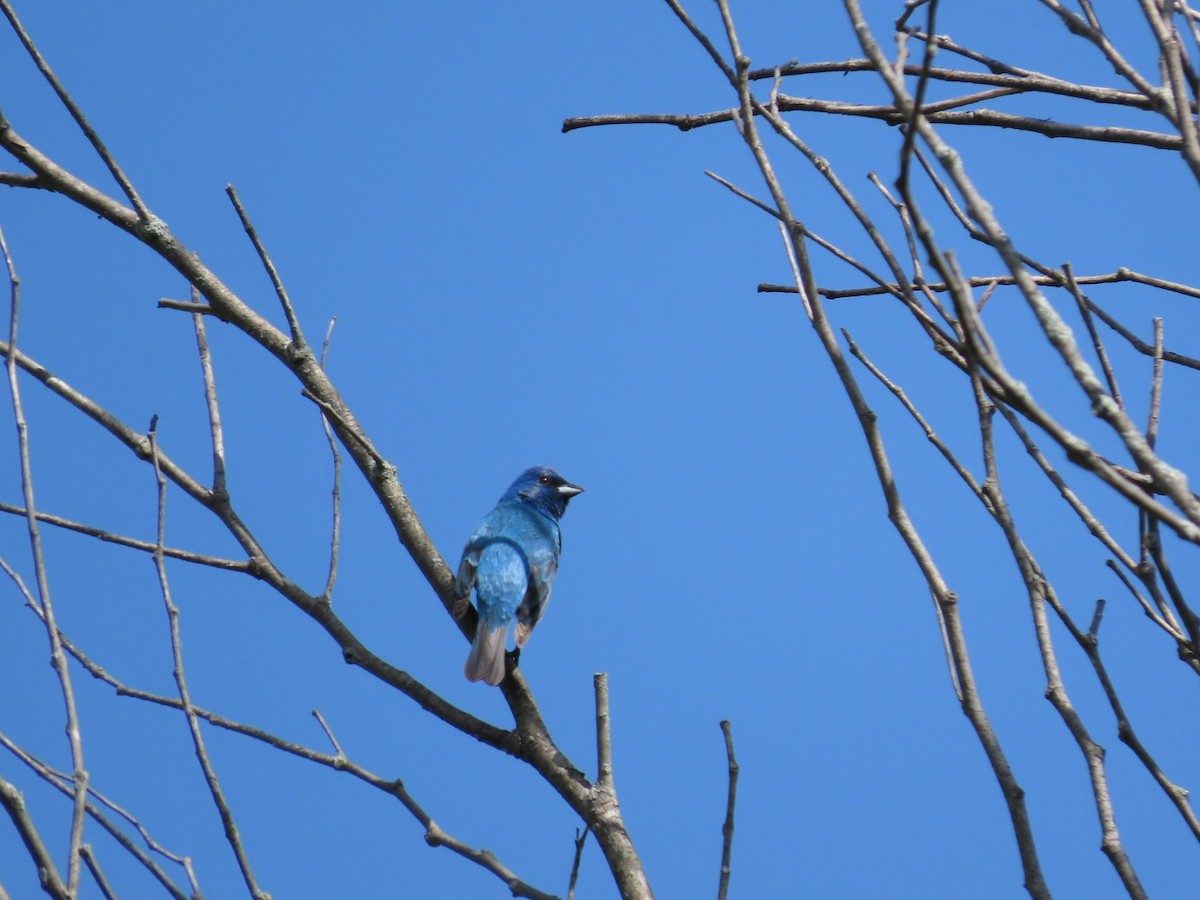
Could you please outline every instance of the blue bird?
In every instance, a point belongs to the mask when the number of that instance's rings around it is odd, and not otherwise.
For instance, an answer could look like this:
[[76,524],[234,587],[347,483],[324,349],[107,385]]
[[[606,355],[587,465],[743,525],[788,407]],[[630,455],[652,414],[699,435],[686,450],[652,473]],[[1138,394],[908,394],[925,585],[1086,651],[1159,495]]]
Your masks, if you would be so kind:
[[515,642],[518,649],[522,648],[544,613],[555,580],[561,548],[561,533],[558,523],[570,499],[585,489],[568,482],[552,468],[540,466],[527,469],[514,481],[491,512],[480,522],[466,544],[455,582],[456,600],[453,610],[456,619],[465,614],[473,587],[477,595],[479,618],[472,647],[464,669],[467,679],[497,685],[505,678],[505,650],[509,626],[516,617]]

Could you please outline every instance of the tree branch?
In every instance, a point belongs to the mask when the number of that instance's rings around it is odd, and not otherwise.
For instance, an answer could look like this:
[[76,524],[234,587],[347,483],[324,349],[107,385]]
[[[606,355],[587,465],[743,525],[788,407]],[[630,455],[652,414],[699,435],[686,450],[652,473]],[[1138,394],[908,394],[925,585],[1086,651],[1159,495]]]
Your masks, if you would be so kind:
[[159,463],[157,439],[157,416],[150,426],[148,434],[157,492],[157,532],[156,547],[153,558],[163,602],[168,619],[173,662],[173,671],[182,710],[186,719],[198,762],[221,820],[225,833],[251,897],[255,900],[270,900],[270,895],[259,887],[254,875],[237,826],[208,753],[191,700],[185,672],[179,622],[179,610],[173,601],[166,569],[163,549],[165,542],[167,480]]
[[[81,730],[74,689],[66,659],[59,639],[34,496],[29,434],[18,382],[16,361],[10,353],[6,360],[6,370],[17,436],[21,485],[26,515],[27,531],[34,568],[38,600],[45,624],[50,653],[50,662],[59,683],[66,721],[66,732],[72,763],[73,803],[68,854],[66,892],[73,896],[78,892],[81,872],[80,849],[82,845],[88,781],[88,774],[85,766]],[[17,345],[20,313],[21,283],[2,230],[0,230],[0,253],[3,257],[10,285],[10,312],[8,346],[14,349]],[[4,11],[10,13],[5,4]]]
[[717,900],[726,900],[731,873],[731,860],[734,831],[734,816],[739,768],[735,755],[730,722],[724,719],[720,724],[724,738],[728,767],[728,788],[725,819],[722,829],[723,842]]

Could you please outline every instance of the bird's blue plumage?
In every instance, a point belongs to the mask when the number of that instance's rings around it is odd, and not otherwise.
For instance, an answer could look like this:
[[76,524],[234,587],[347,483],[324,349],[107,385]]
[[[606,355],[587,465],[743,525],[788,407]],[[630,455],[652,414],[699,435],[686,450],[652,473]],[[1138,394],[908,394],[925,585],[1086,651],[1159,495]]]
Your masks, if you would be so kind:
[[456,579],[457,608],[464,612],[473,588],[476,594],[480,619],[464,672],[469,680],[498,685],[505,675],[505,649],[509,627],[516,618],[515,643],[520,649],[544,613],[555,580],[561,547],[561,535],[558,523],[572,497],[583,491],[548,467],[533,467],[520,474],[488,515],[479,524],[466,544]]

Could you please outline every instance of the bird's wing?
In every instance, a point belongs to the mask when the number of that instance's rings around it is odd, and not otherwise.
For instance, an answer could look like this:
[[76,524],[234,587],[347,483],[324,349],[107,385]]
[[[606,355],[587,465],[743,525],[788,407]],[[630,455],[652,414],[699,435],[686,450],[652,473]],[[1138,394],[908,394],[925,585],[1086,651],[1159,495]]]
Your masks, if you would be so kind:
[[503,527],[508,517],[501,508],[497,507],[490,512],[478,525],[467,541],[455,581],[455,593],[460,598],[468,598],[475,585],[480,556],[484,548],[489,542]]
[[518,647],[523,647],[534,627],[543,616],[550,597],[557,568],[557,559],[552,559],[542,566],[532,566],[528,590],[517,611],[518,623],[515,632],[515,639]]
[[534,627],[544,615],[556,577],[561,543],[561,537],[557,524],[539,515],[524,543],[529,570],[528,589],[517,612],[518,622],[515,634],[517,647],[523,647]]
[[469,598],[471,592],[475,585],[478,566],[482,546],[472,540],[465,548],[455,580],[455,596],[461,600],[465,600]]

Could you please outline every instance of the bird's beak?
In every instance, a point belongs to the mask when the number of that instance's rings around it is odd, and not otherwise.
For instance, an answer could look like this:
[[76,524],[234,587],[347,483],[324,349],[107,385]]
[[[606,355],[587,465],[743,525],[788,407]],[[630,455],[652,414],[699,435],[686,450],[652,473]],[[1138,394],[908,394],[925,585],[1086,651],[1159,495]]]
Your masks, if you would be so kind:
[[584,492],[584,488],[574,484],[569,483],[565,483],[558,486],[557,491],[563,496],[568,499]]

